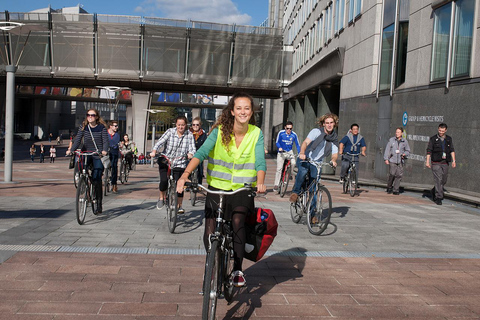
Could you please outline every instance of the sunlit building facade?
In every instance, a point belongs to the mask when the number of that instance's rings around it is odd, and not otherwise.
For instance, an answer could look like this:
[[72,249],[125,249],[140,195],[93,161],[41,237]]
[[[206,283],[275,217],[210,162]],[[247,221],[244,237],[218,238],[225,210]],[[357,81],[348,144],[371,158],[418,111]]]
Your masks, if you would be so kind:
[[[444,122],[448,124],[448,134],[453,137],[457,156],[457,168],[450,171],[448,187],[466,192],[478,192],[479,181],[471,178],[480,175],[474,150],[478,150],[479,112],[476,106],[480,97],[480,67],[477,59],[479,48],[479,0],[474,0],[332,0],[271,0],[270,20],[279,17],[277,22],[269,21],[270,25],[282,22],[285,50],[291,51],[291,79],[284,89],[282,101],[274,107],[283,111],[283,118],[275,124],[280,124],[288,119],[293,121],[298,134],[302,140],[315,125],[315,119],[328,111],[340,115],[339,136],[345,135],[352,123],[358,123],[362,134],[367,142],[367,157],[360,160],[360,178],[385,181],[387,177],[387,168],[383,160],[383,153],[389,137],[393,136],[396,127],[403,127],[412,150],[412,155],[407,161],[404,181],[426,187],[433,181],[431,170],[425,170],[424,164],[428,139],[437,132],[438,123]],[[272,14],[273,7],[281,11],[276,16]]]

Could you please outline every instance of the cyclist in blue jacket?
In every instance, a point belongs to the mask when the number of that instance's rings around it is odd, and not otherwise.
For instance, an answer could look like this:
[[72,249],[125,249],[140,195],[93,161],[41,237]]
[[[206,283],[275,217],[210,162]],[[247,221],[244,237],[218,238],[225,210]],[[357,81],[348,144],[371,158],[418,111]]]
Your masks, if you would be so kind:
[[290,121],[286,121],[285,129],[280,131],[277,136],[276,143],[277,148],[278,152],[277,157],[277,165],[276,174],[274,182],[274,190],[278,190],[278,187],[281,177],[283,166],[285,159],[291,159],[292,169],[295,165],[295,157],[293,151],[293,144],[295,143],[297,150],[297,154],[300,150],[300,146],[297,134],[293,130],[293,123]]

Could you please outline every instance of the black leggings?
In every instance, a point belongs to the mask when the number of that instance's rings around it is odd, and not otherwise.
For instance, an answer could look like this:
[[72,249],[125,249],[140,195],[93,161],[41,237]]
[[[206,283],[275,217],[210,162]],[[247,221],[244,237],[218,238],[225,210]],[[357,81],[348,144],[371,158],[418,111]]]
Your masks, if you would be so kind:
[[[236,271],[237,270],[242,271],[242,266],[244,255],[245,246],[246,238],[245,223],[246,215],[249,214],[249,210],[247,207],[240,206],[233,208],[232,220],[233,232],[234,254],[234,265],[233,270]],[[209,235],[215,231],[215,218],[206,218],[205,224],[204,239],[203,237],[205,249],[207,249],[209,245]]]
[[[167,174],[168,166],[162,163],[159,163],[159,173],[160,177],[159,190],[163,192],[167,190],[168,186],[168,178]],[[183,173],[185,169],[186,168],[173,168],[173,177],[175,181],[178,181]],[[177,193],[177,197],[183,198],[184,193],[183,192],[181,193]]]

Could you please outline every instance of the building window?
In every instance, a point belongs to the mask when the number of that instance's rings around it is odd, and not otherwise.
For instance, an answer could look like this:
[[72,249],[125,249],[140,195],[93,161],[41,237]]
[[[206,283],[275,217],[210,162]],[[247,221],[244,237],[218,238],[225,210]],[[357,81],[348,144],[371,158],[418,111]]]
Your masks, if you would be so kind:
[[379,90],[389,90],[391,85],[391,70],[393,54],[394,34],[394,24],[390,25],[383,30],[382,45],[381,59],[380,72],[380,85]]
[[[432,50],[432,62],[431,81],[435,81],[446,80],[447,76],[448,60],[450,55],[451,63],[450,78],[470,76],[470,71],[473,37],[473,29],[475,0],[459,0],[448,4],[439,8],[434,11],[434,34]],[[453,25],[453,38],[450,38],[450,32]],[[452,10],[454,10],[453,22],[452,19]],[[452,52],[448,52],[451,44]]]
[[408,38],[409,22],[401,22],[399,28],[398,37],[397,52],[396,75],[395,83],[395,87],[399,86],[405,82],[406,69],[407,51]]
[[362,0],[347,0],[347,5],[349,9],[348,15],[348,19],[349,23],[354,21],[353,20],[359,15],[360,15],[362,6]]
[[337,33],[343,29],[344,25],[344,16],[345,0],[336,0],[335,7],[336,14],[335,15],[335,33]]

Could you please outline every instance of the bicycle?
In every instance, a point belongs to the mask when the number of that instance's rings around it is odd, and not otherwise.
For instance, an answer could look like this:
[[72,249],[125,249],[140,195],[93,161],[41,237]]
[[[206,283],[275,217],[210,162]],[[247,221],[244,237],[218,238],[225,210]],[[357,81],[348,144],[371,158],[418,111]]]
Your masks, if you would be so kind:
[[353,160],[355,156],[359,156],[357,154],[345,153],[351,157],[347,158],[344,158],[349,161],[349,165],[346,177],[344,178],[343,187],[343,191],[345,194],[350,193],[351,197],[354,197],[357,191],[358,183],[358,178],[357,174],[356,165]]
[[179,159],[184,158],[184,156],[172,158],[168,158],[164,153],[159,155],[163,157],[167,160],[168,169],[167,170],[168,184],[165,201],[165,205],[167,212],[167,218],[168,226],[170,233],[174,233],[176,226],[178,211],[178,196],[176,191],[176,187],[177,183],[173,176],[173,170],[171,166],[173,159]]
[[129,175],[130,171],[125,155],[122,155],[121,158],[120,172],[119,179],[122,184],[128,182]]
[[[292,170],[291,157],[290,157],[286,159],[285,159],[283,164],[281,177],[279,182],[278,187],[277,193],[283,198],[288,187],[289,182],[291,178]],[[282,151],[280,152],[284,152],[286,151]]]
[[197,187],[196,186],[198,183],[198,176],[199,174],[198,167],[191,173],[190,178],[191,182],[193,185],[193,186],[189,188],[190,192],[190,197],[191,205],[194,206],[195,206],[197,195],[197,194],[199,191]]
[[96,194],[94,190],[94,185],[92,181],[92,174],[91,176],[92,169],[87,165],[88,161],[88,156],[92,156],[99,153],[95,152],[88,152],[74,151],[78,156],[79,175],[78,182],[78,186],[76,192],[76,212],[77,222],[81,225],[83,224],[86,216],[86,212],[89,205],[91,205],[92,211],[96,216],[97,213],[97,207]]
[[110,192],[112,189],[111,177],[112,175],[112,165],[111,165],[107,167],[109,168],[105,168],[105,173],[103,178],[104,190],[104,195],[106,196],[108,192]]
[[203,296],[202,319],[207,320],[211,320],[215,319],[218,298],[224,297],[227,302],[233,301],[233,280],[231,276],[233,269],[233,230],[231,222],[223,219],[224,196],[233,195],[245,190],[250,191],[250,196],[255,196],[256,188],[247,185],[234,191],[226,191],[220,190],[216,191],[208,189],[202,185],[186,182],[185,185],[189,187],[193,187],[202,189],[208,193],[220,195],[217,212],[215,231],[209,235],[209,247],[207,251],[203,289]]
[[[312,181],[303,185],[308,187],[302,189],[295,203],[291,203],[290,209],[292,221],[295,223],[299,223],[304,214],[307,216],[307,226],[310,233],[314,235],[321,235],[327,228],[331,218],[332,210],[332,200],[330,192],[320,181],[321,169],[322,166],[331,164],[320,162],[315,162],[307,158],[306,161],[313,165],[317,168],[317,177]],[[310,175],[310,167],[307,173],[308,178]]]

